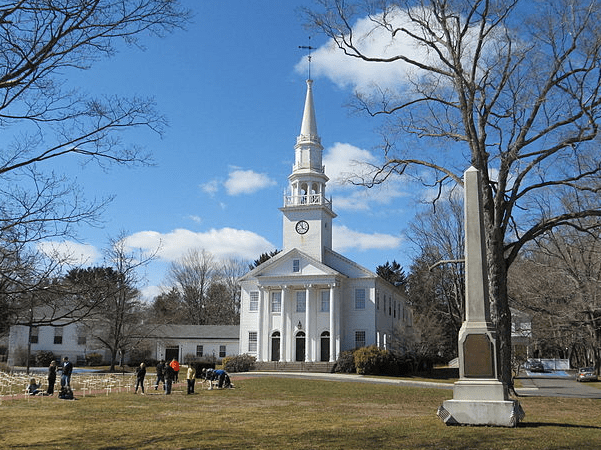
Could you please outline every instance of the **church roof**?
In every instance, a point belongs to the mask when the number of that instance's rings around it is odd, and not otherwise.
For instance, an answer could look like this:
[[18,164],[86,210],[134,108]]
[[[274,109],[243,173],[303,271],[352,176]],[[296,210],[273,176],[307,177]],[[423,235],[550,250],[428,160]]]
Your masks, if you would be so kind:
[[215,339],[221,340],[226,339],[239,339],[239,325],[190,325],[168,324],[160,324],[154,325],[150,324],[146,326],[145,337],[153,337],[175,339],[202,339],[206,340]]

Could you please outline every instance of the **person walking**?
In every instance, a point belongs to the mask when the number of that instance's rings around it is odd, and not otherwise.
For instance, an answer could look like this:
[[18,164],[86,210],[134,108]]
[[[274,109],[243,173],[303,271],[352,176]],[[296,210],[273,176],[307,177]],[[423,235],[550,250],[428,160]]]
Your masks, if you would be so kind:
[[159,381],[163,383],[163,388],[165,391],[165,369],[166,365],[164,360],[160,360],[156,367],[156,379],[155,390],[157,390],[159,385]]
[[51,396],[54,392],[54,387],[56,380],[56,372],[57,370],[56,363],[53,359],[50,364],[48,370],[48,376],[47,381],[48,379],[47,395]]
[[144,381],[146,373],[146,367],[144,363],[142,362],[138,368],[136,370],[136,384],[134,394],[137,394],[138,387],[142,388],[141,389],[142,395],[145,395],[144,388]]
[[196,375],[196,370],[192,364],[189,364],[187,371],[187,377],[186,375],[187,383],[187,394],[194,394],[195,381]]

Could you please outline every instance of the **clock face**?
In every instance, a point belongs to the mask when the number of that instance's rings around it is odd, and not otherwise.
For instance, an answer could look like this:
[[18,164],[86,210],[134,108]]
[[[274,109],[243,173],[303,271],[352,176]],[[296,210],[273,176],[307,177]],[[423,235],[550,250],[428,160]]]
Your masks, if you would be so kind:
[[297,221],[295,228],[297,233],[302,234],[306,234],[309,229],[309,225],[306,221],[302,220],[298,222]]

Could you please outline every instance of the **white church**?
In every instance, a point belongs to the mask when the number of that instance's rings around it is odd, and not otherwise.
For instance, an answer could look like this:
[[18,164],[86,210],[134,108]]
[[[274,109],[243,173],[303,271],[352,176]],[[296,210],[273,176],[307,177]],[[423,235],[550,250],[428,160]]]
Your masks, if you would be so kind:
[[258,362],[334,362],[343,351],[371,345],[402,350],[406,339],[412,335],[412,313],[406,297],[395,287],[372,272],[332,250],[332,223],[336,216],[326,195],[326,185],[328,181],[322,161],[323,148],[317,130],[311,80],[307,80],[307,90],[300,134],[295,145],[295,159],[281,210],[283,214],[283,250],[239,279],[242,287],[239,352],[255,356]]

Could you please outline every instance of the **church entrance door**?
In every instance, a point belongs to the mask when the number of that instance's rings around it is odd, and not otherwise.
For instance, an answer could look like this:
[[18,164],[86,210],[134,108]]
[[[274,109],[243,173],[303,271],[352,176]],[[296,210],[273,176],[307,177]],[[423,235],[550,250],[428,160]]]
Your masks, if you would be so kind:
[[279,361],[280,359],[280,333],[275,331],[272,335],[272,339],[271,346],[272,344],[271,355],[271,361]]
[[321,334],[320,346],[321,344],[320,361],[323,362],[327,362],[329,361],[330,353],[330,337],[329,332],[325,331]]
[[305,333],[303,332],[299,332],[296,336],[296,356],[295,361],[299,362],[305,360]]

